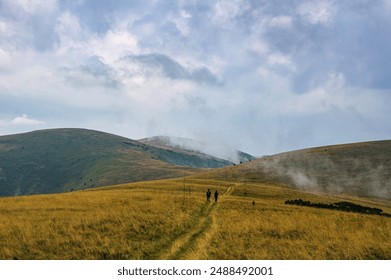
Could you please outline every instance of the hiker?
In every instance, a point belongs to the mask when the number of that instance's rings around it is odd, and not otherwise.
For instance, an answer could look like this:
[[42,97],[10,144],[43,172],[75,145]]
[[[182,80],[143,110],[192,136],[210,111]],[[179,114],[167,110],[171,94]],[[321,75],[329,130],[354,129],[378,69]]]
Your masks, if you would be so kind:
[[217,189],[214,194],[215,202],[217,202],[219,193],[218,194]]
[[210,202],[211,192],[209,188],[208,191],[206,193],[207,201]]

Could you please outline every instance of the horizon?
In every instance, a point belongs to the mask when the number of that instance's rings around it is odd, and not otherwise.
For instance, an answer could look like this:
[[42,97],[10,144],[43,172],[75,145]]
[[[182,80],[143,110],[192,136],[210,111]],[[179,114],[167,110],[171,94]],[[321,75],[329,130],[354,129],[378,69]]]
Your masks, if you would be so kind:
[[365,1],[356,4],[346,0],[286,1],[199,1],[192,3],[157,1],[60,1],[56,0],[38,1],[0,0],[0,136],[45,129],[75,127],[97,130],[133,139],[140,139],[159,135],[180,137],[221,144],[258,156],[314,147],[391,139],[391,121],[388,108],[391,103],[390,38],[387,34],[391,26],[391,2],[387,0]]

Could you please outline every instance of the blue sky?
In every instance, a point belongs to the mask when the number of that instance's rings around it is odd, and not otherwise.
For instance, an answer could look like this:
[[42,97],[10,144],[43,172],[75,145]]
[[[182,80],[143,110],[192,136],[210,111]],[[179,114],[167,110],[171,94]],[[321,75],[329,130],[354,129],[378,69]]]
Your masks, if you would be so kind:
[[256,1],[244,0],[214,1],[124,1],[82,0],[62,1],[0,0],[0,135],[57,127],[80,127],[100,130],[136,139],[156,135],[168,135],[222,143],[256,155],[270,154],[314,146],[391,138],[390,106],[391,100],[391,0],[338,1],[334,0]]

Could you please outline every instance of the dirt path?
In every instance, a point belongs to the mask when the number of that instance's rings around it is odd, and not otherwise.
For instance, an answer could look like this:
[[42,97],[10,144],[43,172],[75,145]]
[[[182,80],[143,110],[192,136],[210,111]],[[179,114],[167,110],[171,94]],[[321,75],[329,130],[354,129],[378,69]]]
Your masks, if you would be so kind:
[[[175,240],[168,251],[161,256],[161,259],[194,259],[192,260],[206,259],[208,255],[207,250],[208,246],[210,243],[217,228],[216,222],[217,216],[216,210],[219,208],[220,199],[219,203],[211,202],[206,202],[206,206],[192,228],[186,233]],[[225,197],[231,194],[234,190],[234,186],[229,186],[222,196]]]
[[[226,191],[223,195],[224,196],[228,196],[232,194],[235,188],[233,186],[229,186],[231,187],[228,187]],[[238,185],[236,182],[235,186]]]

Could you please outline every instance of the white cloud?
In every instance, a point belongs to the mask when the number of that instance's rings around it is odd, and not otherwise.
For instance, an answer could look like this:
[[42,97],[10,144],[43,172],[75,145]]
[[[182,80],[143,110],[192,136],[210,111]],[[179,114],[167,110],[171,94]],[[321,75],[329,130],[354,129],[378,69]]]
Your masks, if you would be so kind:
[[2,4],[8,12],[14,16],[21,18],[27,16],[45,14],[51,13],[57,9],[58,0],[42,0],[38,1],[32,0],[2,0]]
[[84,33],[77,17],[66,10],[58,19],[56,24],[55,29],[60,39],[60,46],[59,46],[63,53],[67,52],[73,46],[79,43],[82,38]]
[[250,40],[247,46],[248,49],[255,52],[256,53],[261,55],[265,55],[270,52],[268,44],[264,41],[261,40],[257,38],[256,39]]
[[15,4],[23,8],[24,11],[30,14],[47,13],[51,12],[57,8],[57,0],[42,0],[38,1],[34,0],[12,0]]
[[291,16],[281,15],[270,18],[269,26],[273,27],[284,28],[290,28],[292,27],[293,19]]
[[271,102],[275,103],[272,107],[277,109],[280,114],[314,115],[322,113],[329,113],[336,110],[341,111],[348,111],[353,110],[362,116],[370,117],[380,104],[376,104],[371,96],[373,93],[366,91],[362,91],[356,88],[352,88],[347,85],[343,73],[330,73],[328,77],[323,83],[303,94],[297,95],[286,92],[282,92],[276,95]]
[[336,14],[337,9],[332,0],[318,0],[316,1],[304,2],[299,5],[297,9],[298,14],[311,24],[325,24],[331,21]]
[[138,39],[127,30],[127,21],[115,21],[106,32],[99,34],[92,32],[85,26],[81,25],[81,20],[74,14],[66,10],[57,20],[55,30],[60,40],[56,52],[57,55],[69,58],[67,65],[78,63],[87,57],[94,56],[101,57],[105,63],[112,64],[122,56],[139,52]]
[[2,34],[2,36],[7,36],[8,33],[10,33],[9,28],[10,30],[9,24],[8,26],[7,22],[0,20],[0,34]]
[[221,0],[214,5],[213,16],[212,18],[215,23],[220,24],[222,28],[229,28],[232,24],[234,21],[231,20],[235,18],[242,15],[251,8],[247,2],[248,1],[237,0],[233,1],[229,0]]
[[293,67],[291,58],[289,56],[281,54],[282,53],[271,53],[268,57],[267,61],[269,65],[274,66],[276,65],[288,67]]
[[34,126],[39,125],[43,125],[44,123],[45,122],[32,118],[28,117],[28,115],[24,114],[22,114],[22,115],[15,118],[8,123],[10,125],[18,125],[16,126],[23,125]]
[[176,26],[176,27],[184,37],[186,37],[190,35],[191,29],[189,25],[189,22],[192,17],[190,13],[185,10],[181,10],[179,16],[171,16],[169,17],[169,21],[173,21]]
[[1,69],[5,67],[8,67],[10,65],[11,61],[9,54],[2,49],[0,47],[0,59],[1,63],[0,68]]
[[2,48],[6,50],[14,51],[18,46],[22,40],[18,37],[26,32],[25,31],[18,23],[15,23],[8,19],[4,18],[2,18],[0,13],[0,48]]
[[109,30],[102,36],[96,36],[92,37],[88,44],[88,51],[91,55],[95,55],[103,58],[106,63],[113,64],[117,60],[123,56],[130,54],[139,53],[138,41],[137,38],[130,33],[126,31],[120,30]]

